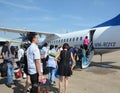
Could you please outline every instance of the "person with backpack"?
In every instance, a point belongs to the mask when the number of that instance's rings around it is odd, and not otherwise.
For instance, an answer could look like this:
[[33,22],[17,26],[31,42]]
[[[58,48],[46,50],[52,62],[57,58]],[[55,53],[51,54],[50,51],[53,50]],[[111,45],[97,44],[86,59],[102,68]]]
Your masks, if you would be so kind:
[[22,44],[18,50],[18,57],[19,63],[19,67],[22,67],[23,65],[22,61],[21,63],[23,56],[24,58],[24,50]]
[[48,74],[48,70],[46,66],[47,65],[48,57],[48,52],[49,48],[47,43],[45,43],[42,48],[41,51],[41,59],[43,66],[43,72],[44,76],[46,74]]
[[49,57],[47,62],[48,74],[48,78],[50,82],[52,85],[55,84],[55,75],[57,66],[57,62],[54,60],[57,53],[55,49],[54,50],[54,45],[50,45],[50,48],[48,52]]
[[[18,50],[18,60],[17,64],[18,62],[18,67],[21,68],[23,68],[25,64],[24,58],[25,56],[25,52],[23,48],[23,46],[22,44]],[[27,75],[23,72],[25,71],[22,72],[23,76],[23,79],[26,79]]]
[[83,48],[84,50],[83,45],[80,45],[80,49],[78,51],[79,63],[79,67],[82,68],[82,59],[84,55],[84,51]]

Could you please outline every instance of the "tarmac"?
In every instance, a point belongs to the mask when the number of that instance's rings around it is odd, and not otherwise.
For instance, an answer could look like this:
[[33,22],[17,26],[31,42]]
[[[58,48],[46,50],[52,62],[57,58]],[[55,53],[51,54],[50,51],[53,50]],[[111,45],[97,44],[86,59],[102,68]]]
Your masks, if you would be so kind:
[[[99,55],[95,55],[92,61],[92,62],[91,66],[86,69],[76,69],[73,73],[73,74],[69,79],[68,93],[120,93],[120,51],[119,51],[103,55],[103,60],[101,63],[100,60],[101,59]],[[18,84],[16,86],[12,86],[12,88],[8,88],[5,84],[6,80],[6,78],[1,78],[0,76],[0,93],[23,93],[23,91],[25,83],[25,79],[20,79],[14,81]],[[52,87],[53,90],[49,93],[59,93],[57,92],[58,88],[58,79],[56,79],[56,86]],[[2,61],[1,59],[0,61]]]

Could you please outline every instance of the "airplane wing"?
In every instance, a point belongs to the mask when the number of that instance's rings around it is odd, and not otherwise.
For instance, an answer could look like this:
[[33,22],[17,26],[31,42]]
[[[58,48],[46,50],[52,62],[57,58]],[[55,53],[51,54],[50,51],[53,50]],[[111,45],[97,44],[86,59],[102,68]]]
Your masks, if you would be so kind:
[[17,33],[22,34],[20,33],[27,34],[29,32],[35,32],[41,36],[41,35],[45,35],[46,37],[46,39],[44,40],[48,41],[52,40],[56,38],[59,38],[60,36],[60,35],[53,33],[46,32],[42,31],[32,31],[28,30],[16,29],[4,28],[0,28],[1,33],[2,31],[5,32],[10,32]]

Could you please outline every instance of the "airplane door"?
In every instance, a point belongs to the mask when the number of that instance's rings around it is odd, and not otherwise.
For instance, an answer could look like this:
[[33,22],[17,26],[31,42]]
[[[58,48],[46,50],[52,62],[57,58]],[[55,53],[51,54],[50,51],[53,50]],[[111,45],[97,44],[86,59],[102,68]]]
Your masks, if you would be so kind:
[[89,37],[90,42],[93,42],[93,37],[96,30],[90,30]]
[[89,41],[90,39],[89,43],[90,41],[89,47],[89,51],[93,50],[94,49],[94,45],[93,42],[94,44],[93,40],[94,34],[96,30],[90,30],[89,35]]

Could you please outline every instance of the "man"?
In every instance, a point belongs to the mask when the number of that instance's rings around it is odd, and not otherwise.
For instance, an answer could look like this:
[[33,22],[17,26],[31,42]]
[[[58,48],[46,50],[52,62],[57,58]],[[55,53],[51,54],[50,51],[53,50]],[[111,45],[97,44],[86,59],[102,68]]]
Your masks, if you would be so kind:
[[49,51],[48,45],[49,44],[45,43],[42,48],[41,53],[42,57],[43,69],[43,74],[47,74],[48,72],[46,65],[48,60],[48,49]]
[[6,52],[9,52],[9,43],[10,42],[6,41],[4,46],[3,46],[1,54],[3,59],[5,58]]
[[80,49],[78,51],[79,63],[78,68],[79,66],[82,70],[82,58],[83,58],[85,54],[84,55],[84,50],[83,45],[80,45]]
[[42,75],[41,71],[40,58],[40,52],[37,45],[39,41],[38,40],[37,34],[33,32],[30,32],[28,36],[28,40],[32,43],[31,44],[27,50],[27,57],[28,69],[28,73],[29,73],[32,85],[32,93],[38,93],[38,88],[33,86],[35,85],[33,84],[38,84],[38,82],[42,82]]
[[[18,64],[20,68],[24,66],[25,62],[24,61],[24,53],[23,46],[21,45],[18,51],[18,61],[19,59]],[[25,78],[27,77],[25,73],[23,71],[23,79],[27,79]]]
[[[69,51],[73,56],[75,60],[77,53],[75,49],[76,48],[71,47],[69,50]],[[70,66],[72,64],[70,61]],[[77,62],[76,59],[75,61]],[[76,63],[75,62],[75,64],[76,64]]]
[[12,45],[9,50],[9,47],[9,43],[7,40],[6,42],[2,49],[2,54],[1,52],[2,56],[2,57],[4,61],[2,62],[5,62],[7,65],[7,71],[2,74],[6,74],[7,76],[7,85],[10,89],[13,83],[14,85],[15,83],[13,81],[14,67],[15,51],[15,47],[13,46]]
[[18,59],[20,62],[21,58],[25,55],[24,54],[23,46],[21,45],[19,50],[18,51]]
[[2,65],[3,63],[5,65],[3,69],[2,67],[1,76],[3,77],[7,76],[7,63],[8,59],[7,61],[6,56],[8,56],[9,52],[9,43],[10,42],[6,41],[2,49],[1,54],[3,61]]
[[18,58],[19,62],[18,63],[19,67],[22,67],[23,62],[22,64],[21,60],[22,62],[22,57],[24,57],[24,51],[22,47],[22,45],[21,45],[18,51]]
[[48,55],[48,49],[49,51],[48,44],[46,42],[43,46],[42,50],[45,52],[44,57],[46,58]]

